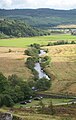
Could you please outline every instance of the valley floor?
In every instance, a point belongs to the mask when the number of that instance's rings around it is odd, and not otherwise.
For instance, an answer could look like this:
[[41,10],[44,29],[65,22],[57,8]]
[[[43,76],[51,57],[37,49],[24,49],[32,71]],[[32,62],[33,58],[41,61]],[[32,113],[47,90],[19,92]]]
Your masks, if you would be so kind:
[[[47,93],[63,93],[68,94],[72,95],[70,94],[76,95],[76,45],[59,45],[55,46],[51,46],[43,47],[48,49],[48,53],[47,54],[45,54],[49,56],[51,60],[50,65],[45,68],[46,74],[47,72],[49,76],[52,77],[52,83],[51,88],[47,91],[44,92]],[[0,72],[2,72],[7,76],[12,74],[16,74],[20,77],[24,78],[25,79],[33,78],[33,76],[31,70],[27,68],[28,67],[24,64],[28,56],[23,54],[25,53],[24,52],[25,48],[21,48],[7,47],[0,47]],[[11,50],[11,52],[8,51]]]
[[[0,47],[0,72],[1,72],[6,76],[13,74],[16,74],[20,77],[24,79],[28,79],[33,77],[33,76],[30,70],[26,67],[25,62],[28,56],[24,55],[24,52],[25,48],[21,48],[7,47]],[[8,51],[12,50],[11,51],[11,52]]]
[[47,54],[51,59],[50,65],[46,67],[45,71],[49,74],[50,78],[52,75],[52,85],[49,91],[47,92],[57,93],[61,93],[72,94],[76,95],[76,45],[57,45],[59,46],[55,46],[45,47],[47,48],[49,52]]

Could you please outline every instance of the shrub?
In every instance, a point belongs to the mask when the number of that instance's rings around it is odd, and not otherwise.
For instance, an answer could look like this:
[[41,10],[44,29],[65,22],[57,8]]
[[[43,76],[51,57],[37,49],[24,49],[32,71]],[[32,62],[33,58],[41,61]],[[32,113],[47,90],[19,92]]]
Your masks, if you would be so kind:
[[69,41],[60,40],[62,41],[58,41],[51,43],[53,42],[50,42],[46,45],[49,46],[58,45],[71,44],[76,44],[76,42],[75,41],[67,42]]
[[9,51],[9,53],[13,51],[10,49],[9,49],[8,53]]
[[40,44],[34,43],[35,44],[31,44],[30,46],[36,48],[36,49],[40,49]]
[[50,81],[45,78],[42,78],[36,81],[36,87],[35,85],[36,89],[37,89],[41,91],[42,90],[48,90],[49,89],[51,84]]
[[71,44],[76,44],[75,41],[71,41]]
[[8,106],[6,107],[11,107],[15,104],[14,103],[12,99],[11,96],[10,96],[7,94],[3,96],[3,105]]
[[41,61],[41,65],[44,69],[48,64],[49,66],[50,60],[51,59],[47,56],[46,56],[42,58]]
[[38,112],[42,114],[46,114],[53,115],[55,114],[55,111],[53,107],[52,101],[51,100],[50,104],[46,107],[42,101],[40,101],[38,105],[41,107],[38,108]]
[[0,94],[0,107],[2,107],[3,103],[2,97],[3,98],[2,94]]

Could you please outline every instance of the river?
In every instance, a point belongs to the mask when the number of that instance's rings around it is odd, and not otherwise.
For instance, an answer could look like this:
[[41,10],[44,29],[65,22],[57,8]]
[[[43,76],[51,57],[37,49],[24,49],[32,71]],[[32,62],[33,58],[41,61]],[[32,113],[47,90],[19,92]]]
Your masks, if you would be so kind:
[[[50,79],[48,76],[43,70],[40,64],[40,62],[36,62],[38,63],[35,63],[35,65],[34,69],[38,72],[39,76],[39,79],[44,78],[48,79],[49,81]],[[39,56],[41,56],[47,53],[43,50],[40,50],[40,52]],[[39,59],[39,61],[40,61],[40,60]]]

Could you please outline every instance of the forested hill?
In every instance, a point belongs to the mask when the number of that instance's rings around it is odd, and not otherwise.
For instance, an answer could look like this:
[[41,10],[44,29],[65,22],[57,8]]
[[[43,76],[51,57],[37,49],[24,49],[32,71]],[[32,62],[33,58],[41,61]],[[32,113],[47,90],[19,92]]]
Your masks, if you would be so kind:
[[45,27],[49,27],[58,25],[63,24],[76,24],[76,9],[70,10],[57,10],[45,8],[41,8],[39,9],[16,9],[8,10],[0,9],[0,17],[2,17],[7,18],[5,17],[11,18],[24,20],[31,25],[35,27],[42,27],[40,28]]
[[41,36],[39,35],[49,34],[44,31],[36,28],[34,28],[28,25],[24,22],[20,20],[12,20],[8,19],[10,20],[5,19],[1,19],[0,22],[0,38],[4,38],[8,37],[6,38],[11,37],[22,37],[35,36]]
[[57,10],[46,8],[42,8],[38,9],[12,9],[10,10],[0,9],[0,16],[9,16],[13,15],[13,16],[17,15],[24,16],[33,16],[37,17],[35,16],[40,17],[42,17],[45,16],[43,17],[47,16],[45,17],[53,16],[57,17],[55,16],[60,17],[68,17],[68,16],[72,17],[73,15],[73,18],[76,14],[76,9],[68,10]]

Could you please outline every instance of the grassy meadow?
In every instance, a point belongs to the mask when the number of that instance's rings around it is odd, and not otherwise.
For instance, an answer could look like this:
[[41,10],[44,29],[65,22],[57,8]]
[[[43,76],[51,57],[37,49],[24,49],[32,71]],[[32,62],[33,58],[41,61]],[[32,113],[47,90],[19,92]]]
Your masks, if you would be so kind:
[[[52,84],[49,90],[44,92],[47,94],[48,93],[55,93],[60,94],[58,93],[71,94],[76,95],[76,44],[68,44],[66,45],[47,46],[42,47],[44,48],[42,49],[48,49],[48,53],[45,55],[48,55],[50,57],[51,61],[49,65],[50,66],[46,66],[45,70],[47,74],[51,77],[52,77]],[[71,41],[73,40],[76,41],[76,36],[67,35],[63,34],[65,35],[55,35],[38,37],[22,38],[3,39],[0,40],[0,72],[2,72],[7,76],[12,74],[16,74],[20,77],[26,80],[33,78],[33,76],[31,70],[27,68],[28,67],[24,64],[28,56],[24,54],[25,46],[27,49],[27,46],[34,43],[38,43],[42,45],[47,45],[48,43],[48,42],[60,40]],[[33,110],[33,113],[31,110],[33,105],[37,106],[39,103],[39,101],[31,101],[33,102],[23,106],[18,103],[19,104],[15,104],[14,108],[12,108],[12,114],[13,114],[22,118],[24,119],[22,120],[76,120],[76,105],[68,106],[55,106],[56,112],[58,112],[54,115],[42,114],[38,114],[37,111]],[[43,103],[46,105],[48,105],[52,99],[53,104],[65,103],[69,101],[69,99],[55,99],[43,98]],[[11,111],[9,108],[5,110],[5,108],[3,108],[4,112]],[[30,107],[30,109],[26,109],[26,107]],[[11,52],[9,52],[9,49],[11,49]],[[2,109],[1,110],[2,112]]]
[[[33,76],[31,70],[27,68],[27,65],[26,67],[25,62],[28,56],[23,54],[25,53],[24,52],[25,48],[21,48],[11,47],[0,47],[0,72],[5,73],[3,74],[7,77],[10,75],[15,74],[19,76],[21,78],[27,80],[27,79],[31,79]],[[11,52],[8,51],[11,50]]]
[[[55,114],[54,115],[48,114],[41,114],[37,112],[37,109],[31,107],[29,108],[22,108],[24,107],[16,108],[12,108],[12,115],[13,113],[13,117],[14,115],[16,119],[25,120],[76,120],[76,105],[72,105],[68,106],[64,107],[66,106],[56,106],[54,107],[53,105],[54,111],[55,109]],[[7,108],[5,107],[2,109],[0,109],[0,112],[5,112],[9,111],[10,113],[11,109],[11,108]]]
[[[72,101],[72,99],[63,99],[65,98],[60,99],[48,98],[43,98],[42,101],[47,107],[52,101],[53,105],[56,105],[62,103],[66,103],[70,101]],[[20,103],[15,104],[14,108],[20,108],[22,106],[23,108],[30,107],[38,106],[40,102],[39,100],[32,100],[32,102],[30,103],[25,104],[27,105],[21,105]]]
[[47,54],[51,59],[50,65],[46,67],[45,71],[50,75],[48,76],[52,76],[52,85],[50,89],[49,91],[48,89],[49,94],[51,92],[55,93],[59,93],[72,94],[76,95],[76,45],[59,45],[55,46],[49,46],[44,48],[48,48],[48,52],[49,51]]
[[[24,53],[25,47],[26,47],[31,44],[36,43],[38,43],[42,45],[46,45],[51,41],[63,40],[70,41],[75,40],[76,42],[76,36],[74,36],[67,34],[57,35],[45,36],[35,37],[19,38],[5,39],[1,39],[0,42],[0,46],[4,46],[2,47],[0,47],[0,72],[2,72],[7,76],[12,74],[16,74],[23,78],[28,79],[33,77],[32,73],[31,72],[24,63],[25,63],[26,60],[28,56],[25,56]],[[50,92],[55,93],[67,93],[72,94],[72,93],[76,95],[76,46],[75,44],[73,45],[65,45],[47,46],[47,47],[45,46],[44,48],[48,48],[48,54],[47,54],[51,59],[50,65],[45,69],[47,73],[50,76],[52,76],[52,84],[51,88],[47,91],[50,93]],[[11,51],[13,52],[8,53],[9,49],[13,50]]]
[[31,44],[36,43],[43,45],[47,45],[49,43],[47,42],[52,42],[62,40],[68,41],[72,41],[72,40],[76,41],[76,36],[73,36],[69,34],[60,34],[62,35],[58,34],[56,35],[44,36],[30,37],[20,38],[16,38],[4,39],[0,39],[0,46],[4,46],[11,47],[9,46],[14,47],[26,47]]

